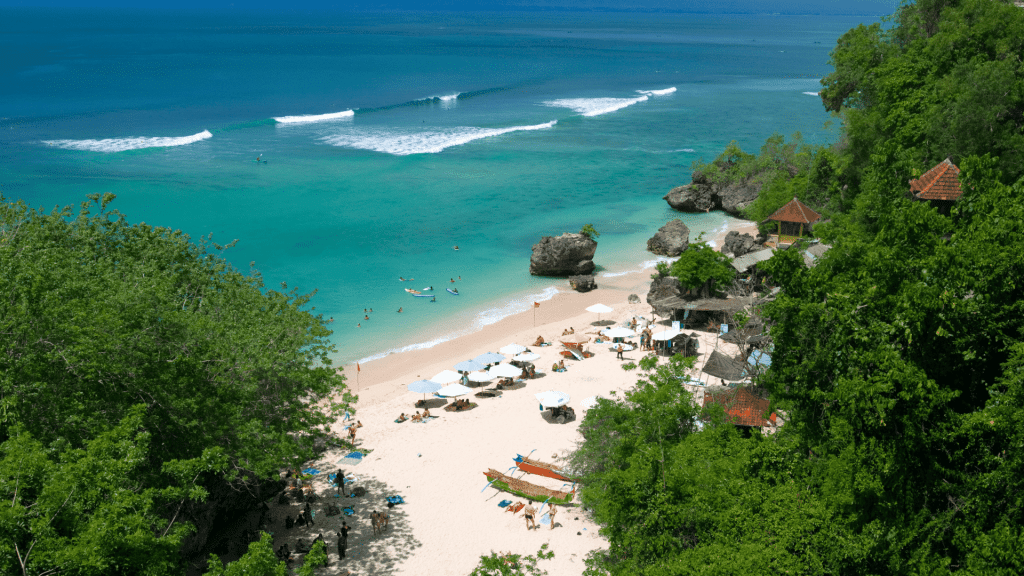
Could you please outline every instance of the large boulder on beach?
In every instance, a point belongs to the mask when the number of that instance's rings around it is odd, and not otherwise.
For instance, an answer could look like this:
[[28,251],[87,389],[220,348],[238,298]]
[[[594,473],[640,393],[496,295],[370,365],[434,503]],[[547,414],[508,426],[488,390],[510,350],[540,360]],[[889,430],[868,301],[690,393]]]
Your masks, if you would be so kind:
[[711,195],[711,191],[709,187],[700,186],[696,184],[691,184],[673,188],[663,197],[673,209],[683,212],[706,212],[717,207]]
[[[706,212],[710,210],[723,210],[735,216],[741,216],[743,210],[757,198],[762,186],[755,178],[725,183],[716,182],[701,171],[694,171],[691,177],[691,184],[673,188],[664,198],[673,209],[683,212]],[[711,165],[710,170],[721,169]]]
[[543,237],[533,248],[530,264],[530,274],[541,276],[556,276],[587,275],[592,274],[596,267],[593,260],[597,247],[597,242],[587,235],[576,233],[566,233],[556,237],[548,236]]
[[735,231],[730,231],[726,236],[724,240],[721,252],[734,258],[740,257],[746,254],[754,252],[762,248],[754,237],[749,234],[740,234]]
[[670,276],[655,278],[652,282],[646,300],[647,304],[653,306],[655,314],[665,317],[671,317],[676,309],[673,308],[666,308],[660,305],[660,303],[669,299],[681,299],[683,291],[681,283],[677,278]]
[[588,292],[597,288],[594,275],[578,275],[576,276],[570,276],[569,281],[570,287],[575,291],[583,293]]
[[650,252],[661,255],[672,257],[678,256],[688,247],[689,241],[689,229],[681,220],[676,219],[669,222],[659,229],[657,233],[647,241],[647,248]]

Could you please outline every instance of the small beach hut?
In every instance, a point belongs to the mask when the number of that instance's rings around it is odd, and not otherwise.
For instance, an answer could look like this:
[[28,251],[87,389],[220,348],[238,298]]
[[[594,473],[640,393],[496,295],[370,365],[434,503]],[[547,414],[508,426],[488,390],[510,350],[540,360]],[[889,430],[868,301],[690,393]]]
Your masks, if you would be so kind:
[[738,427],[766,427],[775,425],[777,417],[775,413],[768,414],[770,403],[767,398],[762,398],[746,387],[725,389],[709,390],[704,393],[704,406],[714,403],[721,405],[725,412],[727,421]]
[[778,231],[775,241],[776,246],[784,244],[791,244],[802,235],[805,226],[809,227],[821,219],[821,215],[811,209],[794,197],[794,198],[766,219],[761,223],[774,222],[778,223]]
[[952,204],[959,200],[963,193],[959,181],[960,169],[947,158],[923,174],[920,178],[909,180],[910,190],[916,200],[928,201],[942,213],[948,214]]

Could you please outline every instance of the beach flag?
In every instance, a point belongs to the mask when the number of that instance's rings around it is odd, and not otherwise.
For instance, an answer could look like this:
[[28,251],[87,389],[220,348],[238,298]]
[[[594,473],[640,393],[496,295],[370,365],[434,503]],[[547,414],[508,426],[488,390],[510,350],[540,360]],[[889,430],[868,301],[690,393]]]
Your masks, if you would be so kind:
[[533,303],[535,308],[540,306],[540,303],[536,302]]
[[360,372],[361,370],[359,363],[357,361],[357,372]]

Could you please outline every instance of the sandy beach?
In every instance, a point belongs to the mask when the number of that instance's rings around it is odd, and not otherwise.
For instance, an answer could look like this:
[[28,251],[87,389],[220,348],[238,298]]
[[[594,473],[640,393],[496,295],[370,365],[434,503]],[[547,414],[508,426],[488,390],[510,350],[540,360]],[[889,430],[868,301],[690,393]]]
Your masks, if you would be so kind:
[[[318,469],[313,486],[320,497],[313,505],[315,526],[284,529],[284,518],[299,513],[302,504],[270,505],[275,549],[286,541],[293,550],[299,537],[310,541],[322,532],[327,543],[331,565],[322,574],[422,574],[467,575],[490,551],[535,554],[546,542],[555,558],[540,561],[539,568],[561,575],[582,574],[587,553],[608,546],[597,525],[588,521],[575,504],[558,510],[554,529],[542,522],[537,530],[527,530],[523,512],[514,515],[498,505],[501,500],[526,501],[488,486],[484,473],[490,468],[509,473],[517,454],[555,463],[574,447],[585,411],[580,402],[589,396],[615,397],[634,384],[638,374],[622,370],[621,364],[642,358],[641,351],[626,352],[620,361],[608,342],[585,344],[595,356],[582,361],[566,360],[567,372],[553,373],[550,366],[560,359],[558,337],[570,326],[578,333],[596,334],[598,316],[584,309],[599,302],[615,309],[600,319],[620,324],[634,317],[651,317],[651,308],[645,302],[651,271],[598,279],[599,288],[589,293],[563,292],[533,310],[513,315],[476,332],[428,348],[393,355],[344,370],[351,388],[359,395],[352,421],[337,424],[333,432],[347,437],[346,425],[359,420],[356,446],[369,451],[359,464],[340,466],[354,481],[346,487],[363,487],[367,495],[355,498],[336,498],[327,474],[336,472],[346,451],[333,450],[301,467]],[[485,352],[493,352],[510,343],[520,343],[539,355],[537,378],[494,398],[466,397],[477,405],[469,411],[453,412],[431,407],[432,419],[426,423],[394,422],[400,413],[413,414],[421,396],[407,391],[407,384],[433,375]],[[578,419],[562,424],[552,421],[548,411],[541,411],[534,394],[552,389],[569,394]],[[369,519],[373,510],[386,510],[385,497],[400,496],[406,501],[390,509],[390,527],[383,535],[374,536]],[[738,353],[734,346],[719,342],[715,334],[701,333],[699,365],[716,344],[730,354]],[[336,532],[344,520],[350,528],[346,558],[339,563]],[[718,247],[727,231],[751,232],[755,224],[734,219],[715,241]],[[528,474],[522,479],[552,489],[569,489],[562,482]],[[353,508],[353,515],[327,517],[324,511],[330,502]],[[539,335],[554,346],[530,347]],[[640,303],[628,303],[631,293],[640,296]],[[479,385],[477,391],[495,386],[492,382]]]

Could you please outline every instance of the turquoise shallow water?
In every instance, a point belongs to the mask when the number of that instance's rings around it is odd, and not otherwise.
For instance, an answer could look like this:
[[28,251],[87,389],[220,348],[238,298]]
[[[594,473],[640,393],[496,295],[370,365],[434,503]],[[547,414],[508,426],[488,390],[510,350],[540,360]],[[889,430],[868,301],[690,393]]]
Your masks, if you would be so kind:
[[[598,263],[612,273],[638,268],[645,239],[674,215],[660,198],[670,188],[688,181],[691,161],[715,156],[731,139],[752,150],[774,131],[801,130],[810,142],[828,142],[827,115],[814,95],[836,37],[863,19],[829,17],[590,14],[354,14],[255,16],[138,12],[1,10],[0,45],[8,56],[0,65],[0,192],[36,206],[76,203],[92,192],[115,192],[117,208],[136,221],[182,229],[196,236],[212,232],[216,241],[241,240],[226,256],[243,270],[254,260],[271,287],[283,281],[304,291],[317,289],[316,309],[333,318],[343,363],[415,344],[427,333],[441,337],[495,320],[550,295],[558,281],[528,276],[530,248],[542,235],[573,231],[590,222],[601,232]],[[442,292],[435,303],[409,297],[402,288],[445,287],[461,274],[458,298]],[[685,217],[695,231],[716,229],[723,220],[715,214]],[[295,121],[294,116],[348,112],[352,114]],[[371,320],[363,321],[362,309],[373,307]]]

